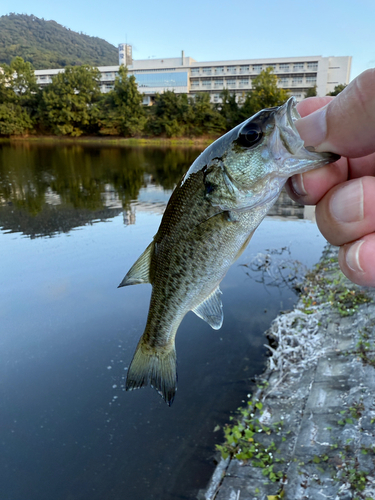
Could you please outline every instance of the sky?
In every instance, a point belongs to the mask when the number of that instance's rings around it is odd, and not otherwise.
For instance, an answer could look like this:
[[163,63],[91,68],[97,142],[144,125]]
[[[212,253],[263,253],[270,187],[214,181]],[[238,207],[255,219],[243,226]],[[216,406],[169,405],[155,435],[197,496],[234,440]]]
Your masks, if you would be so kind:
[[179,57],[182,50],[197,61],[231,60],[257,58],[305,56],[352,56],[351,79],[367,69],[375,66],[375,0],[299,0],[259,0],[255,2],[251,0],[191,0],[183,2],[167,0],[126,0],[115,2],[100,0],[66,0],[59,2],[40,0],[12,0],[11,4],[2,0],[0,4],[0,15],[15,13],[32,14],[46,20],[53,20],[75,31],[102,38],[114,45],[125,42],[133,44],[133,59]]

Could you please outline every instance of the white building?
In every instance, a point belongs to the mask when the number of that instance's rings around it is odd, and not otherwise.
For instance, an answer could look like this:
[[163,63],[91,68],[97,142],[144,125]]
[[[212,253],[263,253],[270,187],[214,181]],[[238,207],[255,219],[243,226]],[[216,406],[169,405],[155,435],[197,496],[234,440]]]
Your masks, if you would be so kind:
[[[337,84],[349,84],[351,64],[351,56],[331,57],[316,56],[216,61],[204,62],[198,62],[190,57],[185,57],[183,50],[181,57],[160,59],[133,60],[131,44],[119,44],[119,63],[127,66],[129,75],[133,74],[137,80],[139,91],[144,94],[144,104],[151,104],[155,94],[168,90],[172,90],[177,93],[185,93],[193,95],[199,92],[205,92],[210,94],[212,102],[220,102],[220,92],[226,87],[239,98],[252,90],[252,81],[262,70],[271,67],[278,78],[279,86],[285,89],[299,100],[303,99],[308,89],[317,85],[317,96],[323,96],[332,91]],[[101,73],[101,92],[109,92],[113,87],[115,78],[118,74],[119,66],[97,67]],[[52,69],[48,70],[36,70],[37,81],[39,85],[44,86],[52,81],[52,77],[64,69]]]

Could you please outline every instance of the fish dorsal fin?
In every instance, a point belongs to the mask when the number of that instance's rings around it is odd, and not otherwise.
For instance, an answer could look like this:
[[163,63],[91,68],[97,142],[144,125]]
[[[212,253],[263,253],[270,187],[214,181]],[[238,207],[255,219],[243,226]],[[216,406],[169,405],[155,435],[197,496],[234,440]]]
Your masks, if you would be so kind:
[[124,278],[118,287],[120,287],[138,284],[144,284],[150,282],[150,263],[154,250],[154,241],[152,241],[146,249],[138,259],[133,265]]
[[193,312],[199,317],[205,321],[214,329],[220,329],[222,325],[223,321],[223,317],[222,302],[220,296],[222,293],[218,286],[206,299],[193,309]]

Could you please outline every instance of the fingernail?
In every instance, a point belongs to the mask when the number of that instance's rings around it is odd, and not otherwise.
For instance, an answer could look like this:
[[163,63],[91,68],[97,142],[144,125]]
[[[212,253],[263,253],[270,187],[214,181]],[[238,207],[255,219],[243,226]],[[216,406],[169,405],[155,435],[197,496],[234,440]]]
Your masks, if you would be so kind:
[[364,240],[360,240],[354,244],[353,243],[347,251],[346,250],[346,254],[345,258],[347,266],[353,271],[357,273],[359,272],[363,273],[364,272],[360,264],[359,253],[361,247],[364,242]]
[[327,134],[327,125],[326,114],[328,103],[327,105],[319,109],[307,116],[296,121],[295,125],[302,139],[304,140],[305,146],[309,146],[316,147],[324,142]]
[[307,195],[307,193],[305,189],[303,179],[303,175],[301,174],[297,174],[291,177],[291,179],[292,187],[294,192],[299,196],[303,196]]
[[338,221],[346,223],[361,221],[364,217],[363,200],[363,190],[362,179],[357,179],[345,185],[337,190],[332,197],[330,201],[330,207],[331,213]]

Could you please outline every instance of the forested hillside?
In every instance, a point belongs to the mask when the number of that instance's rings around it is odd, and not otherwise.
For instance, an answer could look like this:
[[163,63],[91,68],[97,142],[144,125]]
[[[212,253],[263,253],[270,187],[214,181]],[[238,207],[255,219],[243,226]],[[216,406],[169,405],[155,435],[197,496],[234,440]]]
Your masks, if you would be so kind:
[[33,65],[34,69],[60,68],[69,65],[76,65],[87,64],[93,66],[118,65],[118,53],[117,48],[104,40],[97,37],[93,37],[75,32],[53,21],[48,21],[29,15],[11,13],[0,17],[0,63],[10,63],[14,57],[19,56]]

